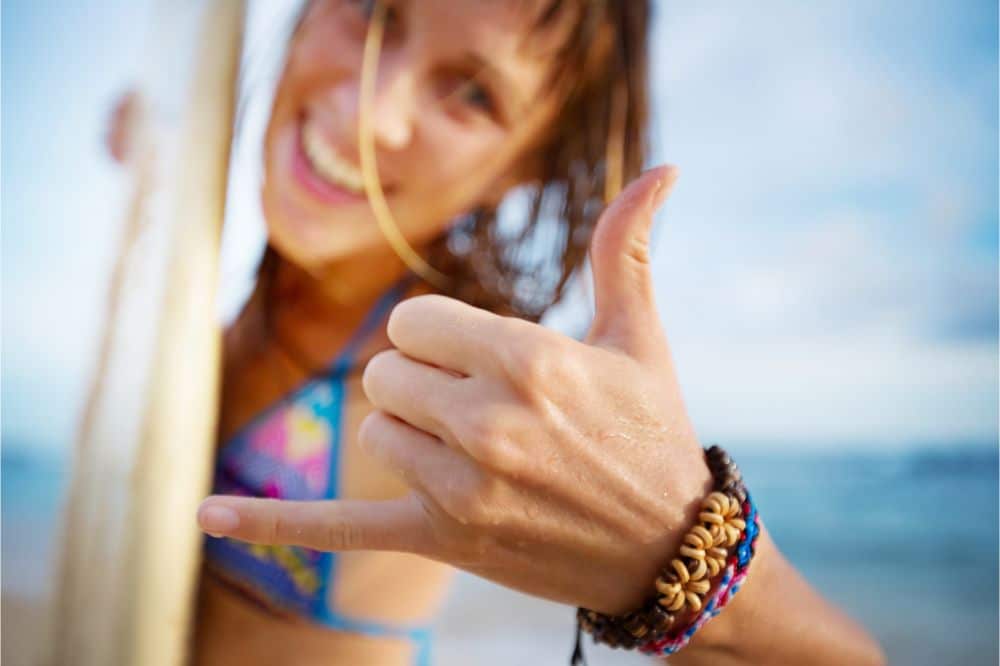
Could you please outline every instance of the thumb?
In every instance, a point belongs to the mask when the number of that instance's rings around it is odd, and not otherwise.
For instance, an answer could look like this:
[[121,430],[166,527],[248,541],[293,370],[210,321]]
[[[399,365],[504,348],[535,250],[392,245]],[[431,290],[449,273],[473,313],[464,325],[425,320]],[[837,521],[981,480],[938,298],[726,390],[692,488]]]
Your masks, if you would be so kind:
[[613,347],[634,356],[644,356],[651,343],[660,339],[660,323],[657,315],[650,265],[650,234],[654,212],[668,196],[678,176],[677,168],[662,166],[645,172],[616,197],[599,219],[593,234],[590,251],[594,282],[595,304],[595,317],[586,341],[591,344]]

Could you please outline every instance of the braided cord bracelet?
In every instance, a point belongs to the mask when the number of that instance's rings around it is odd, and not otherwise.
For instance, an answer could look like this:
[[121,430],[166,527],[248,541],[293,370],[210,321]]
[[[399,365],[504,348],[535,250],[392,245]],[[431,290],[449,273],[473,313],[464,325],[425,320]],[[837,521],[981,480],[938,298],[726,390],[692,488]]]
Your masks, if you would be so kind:
[[[706,461],[715,481],[713,491],[703,500],[698,523],[685,534],[678,558],[673,558],[655,582],[656,595],[650,597],[639,609],[615,617],[583,608],[577,610],[576,646],[571,657],[571,666],[585,664],[581,643],[582,630],[592,634],[593,640],[616,648],[637,649],[648,654],[672,654],[686,645],[697,630],[721,611],[745,580],[759,533],[759,519],[755,505],[744,485],[740,471],[727,453],[720,446],[705,448]],[[677,619],[688,607],[697,614],[682,627],[674,627]],[[714,594],[704,601],[712,587],[711,579],[721,573],[722,577]]]
[[653,655],[670,655],[685,647],[697,631],[707,622],[718,615],[740,588],[747,577],[750,562],[756,550],[756,542],[759,535],[759,517],[751,496],[747,492],[747,498],[743,506],[743,515],[746,516],[747,525],[734,554],[730,556],[722,579],[716,592],[693,621],[679,635],[665,637],[659,640],[651,641],[639,647],[643,653]]

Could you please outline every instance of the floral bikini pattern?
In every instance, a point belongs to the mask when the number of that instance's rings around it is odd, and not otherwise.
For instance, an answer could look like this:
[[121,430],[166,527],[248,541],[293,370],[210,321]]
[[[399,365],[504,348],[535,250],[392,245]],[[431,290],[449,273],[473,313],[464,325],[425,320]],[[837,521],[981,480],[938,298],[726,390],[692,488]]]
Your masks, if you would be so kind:
[[[264,413],[248,427],[229,442],[220,453],[215,482],[215,492],[296,500],[317,500],[333,497],[338,483],[331,475],[340,437],[340,405],[343,388],[339,378],[329,377],[311,381]],[[253,581],[252,588],[280,606],[312,614],[325,604],[325,582],[329,555],[301,547],[245,544],[234,540],[211,540],[207,545],[209,558],[246,581]]]
[[[407,290],[412,278],[408,276],[382,296],[325,375],[311,379],[263,412],[226,443],[219,452],[214,483],[214,493],[298,500],[315,500],[339,498],[339,465],[345,390],[344,379],[353,366],[360,345]],[[336,581],[337,555],[300,547],[253,545],[225,538],[208,538],[204,547],[209,570],[230,587],[238,590],[266,607],[298,614],[332,629],[374,636],[390,636],[415,642],[414,664],[430,666],[431,634],[428,627],[391,625],[338,612],[329,602]]]

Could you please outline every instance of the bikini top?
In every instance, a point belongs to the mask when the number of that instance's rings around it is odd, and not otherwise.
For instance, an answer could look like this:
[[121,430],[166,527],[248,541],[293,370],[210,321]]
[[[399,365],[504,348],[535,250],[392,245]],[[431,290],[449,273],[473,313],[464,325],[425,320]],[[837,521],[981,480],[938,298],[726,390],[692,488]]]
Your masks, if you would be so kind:
[[[346,377],[353,368],[356,354],[394,304],[401,300],[412,282],[411,276],[397,283],[379,298],[325,374],[311,378],[256,416],[220,448],[215,469],[213,493],[299,500],[318,500],[339,498],[339,469]],[[226,584],[269,610],[295,614],[334,629],[380,636],[408,637],[424,647],[428,637],[427,628],[392,626],[351,617],[337,611],[331,602],[336,581],[337,555],[295,546],[252,545],[226,538],[206,538],[205,551],[207,568]]]

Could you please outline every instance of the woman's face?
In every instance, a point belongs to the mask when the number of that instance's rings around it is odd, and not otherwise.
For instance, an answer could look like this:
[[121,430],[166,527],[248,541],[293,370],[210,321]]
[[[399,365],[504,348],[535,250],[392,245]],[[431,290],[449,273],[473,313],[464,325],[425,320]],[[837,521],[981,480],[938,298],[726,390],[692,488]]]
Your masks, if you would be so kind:
[[[511,166],[552,120],[555,102],[541,93],[549,70],[544,55],[538,49],[525,47],[537,8],[524,0],[413,0],[391,2],[378,69],[372,116],[378,169],[386,198],[403,233],[417,248],[439,235],[456,215],[486,201],[490,194],[512,185]],[[310,2],[290,49],[265,136],[265,170],[262,199],[271,241],[287,259],[304,266],[318,267],[345,257],[387,248],[362,189],[358,141],[359,91],[363,51],[368,21],[363,0],[315,0]]]

